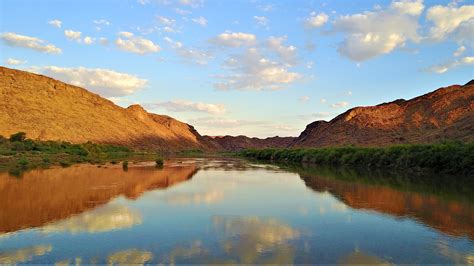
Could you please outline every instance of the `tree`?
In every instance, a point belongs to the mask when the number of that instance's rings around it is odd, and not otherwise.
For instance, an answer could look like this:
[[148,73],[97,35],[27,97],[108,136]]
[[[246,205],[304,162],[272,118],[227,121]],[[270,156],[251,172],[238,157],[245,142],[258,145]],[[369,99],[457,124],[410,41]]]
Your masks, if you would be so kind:
[[24,132],[17,132],[19,133],[12,134],[9,139],[12,142],[17,141],[21,142],[25,140],[26,138],[26,133]]

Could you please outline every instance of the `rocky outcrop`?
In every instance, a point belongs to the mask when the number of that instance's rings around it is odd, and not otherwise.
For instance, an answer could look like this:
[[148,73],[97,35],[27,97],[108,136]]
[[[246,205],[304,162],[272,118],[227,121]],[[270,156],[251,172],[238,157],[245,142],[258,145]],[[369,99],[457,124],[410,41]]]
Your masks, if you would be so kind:
[[96,143],[124,145],[138,149],[169,150],[204,149],[210,149],[204,138],[191,126],[168,116],[148,113],[139,104],[124,108],[116,105],[110,101],[79,87],[66,84],[48,77],[17,70],[0,67],[0,135],[6,136],[21,131],[26,132],[28,137],[34,139],[68,141],[74,143],[83,143],[89,141]]
[[328,122],[324,121],[318,121],[311,123],[291,145],[293,147],[316,147],[349,145],[366,146],[381,146],[405,143],[432,143],[447,139],[465,141],[474,141],[474,80],[463,86],[455,85],[443,88],[410,100],[399,100],[374,106],[353,108],[340,115]]

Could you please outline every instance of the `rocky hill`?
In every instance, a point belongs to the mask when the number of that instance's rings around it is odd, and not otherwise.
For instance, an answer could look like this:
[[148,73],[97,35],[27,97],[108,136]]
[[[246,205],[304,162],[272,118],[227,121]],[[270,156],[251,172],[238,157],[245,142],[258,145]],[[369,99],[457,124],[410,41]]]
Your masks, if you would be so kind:
[[208,142],[213,144],[217,149],[229,151],[238,151],[251,148],[263,149],[264,148],[285,148],[292,144],[295,139],[294,137],[269,137],[264,139],[256,138],[252,138],[245,136],[242,135],[238,136],[204,136],[208,141]]
[[427,94],[408,100],[399,100],[374,106],[353,108],[340,115],[328,122],[324,121],[318,121],[311,123],[291,145],[293,147],[316,147],[349,145],[368,146],[380,146],[404,143],[430,143],[448,139],[464,141],[474,141],[474,80],[463,86],[455,85],[439,89]]
[[167,116],[148,113],[139,104],[124,108],[116,105],[110,101],[79,87],[66,84],[48,77],[27,72],[0,67],[0,135],[6,136],[21,131],[26,132],[29,138],[45,140],[61,140],[76,143],[91,142],[123,145],[139,149],[177,150],[194,149],[208,149],[209,145],[203,137],[191,126]]

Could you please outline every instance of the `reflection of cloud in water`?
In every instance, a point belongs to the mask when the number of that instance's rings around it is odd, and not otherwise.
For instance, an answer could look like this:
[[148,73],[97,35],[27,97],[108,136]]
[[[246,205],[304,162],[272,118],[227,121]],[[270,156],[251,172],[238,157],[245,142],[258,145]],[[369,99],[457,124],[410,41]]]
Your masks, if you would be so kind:
[[288,242],[299,238],[301,234],[299,231],[274,219],[263,219],[256,217],[228,217],[216,216],[213,220],[217,231],[223,234],[223,240],[222,244],[224,249],[229,255],[238,257],[241,263],[291,263],[293,260],[293,248]]
[[347,210],[347,205],[343,204],[345,203],[340,202],[336,202],[331,205],[331,209],[337,212],[346,212]]
[[375,256],[370,255],[365,253],[358,250],[357,250],[350,254],[345,256],[339,260],[339,264],[344,265],[351,265],[355,264],[362,265],[391,265],[390,263],[383,260]]
[[164,196],[164,200],[169,203],[178,205],[195,204],[202,204],[200,203],[208,204],[215,203],[223,199],[224,195],[223,190],[211,190],[209,191],[200,192],[184,193],[176,193],[169,195]]
[[151,252],[142,250],[134,249],[128,249],[111,254],[108,258],[108,264],[143,264],[153,259],[153,255]]
[[214,224],[218,229],[222,229],[225,236],[230,237],[234,237],[238,236],[243,237],[250,237],[253,242],[261,244],[268,247],[286,242],[300,237],[300,232],[287,225],[282,223],[275,219],[261,219],[257,217],[231,217],[215,216],[213,219]]
[[461,264],[474,265],[474,252],[463,252],[455,250],[449,247],[448,243],[444,241],[439,241],[439,242],[435,244],[440,254],[450,259],[456,264]]
[[140,214],[132,211],[125,206],[116,204],[110,204],[91,211],[83,213],[61,221],[53,223],[42,228],[42,232],[61,232],[80,233],[85,232],[92,233],[105,232],[118,229],[129,228],[137,224],[140,224],[142,220]]
[[175,248],[170,252],[169,257],[169,261],[170,265],[175,263],[177,259],[181,259],[183,258],[187,259],[195,257],[202,256],[208,253],[206,249],[202,247],[202,245],[201,241],[193,241],[189,247],[183,247],[179,246]]
[[38,246],[34,246],[26,248],[15,250],[3,252],[4,251],[0,251],[0,264],[13,264],[22,263],[30,260],[34,257],[37,256],[41,256],[46,254],[52,251],[52,246],[50,245],[36,245]]

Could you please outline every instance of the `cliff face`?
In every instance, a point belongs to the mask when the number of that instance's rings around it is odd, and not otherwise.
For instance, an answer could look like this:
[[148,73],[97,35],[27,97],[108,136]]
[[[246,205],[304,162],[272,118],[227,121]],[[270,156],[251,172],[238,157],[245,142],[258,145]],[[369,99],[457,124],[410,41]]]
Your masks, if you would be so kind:
[[0,67],[0,135],[8,136],[19,131],[27,132],[28,138],[46,140],[61,140],[76,143],[91,142],[123,145],[140,149],[178,150],[195,148],[204,149],[209,148],[202,138],[193,127],[167,116],[148,113],[140,105],[133,105],[125,109],[103,98],[84,89],[74,86],[43,76],[22,71]]
[[294,137],[269,137],[264,139],[256,138],[252,138],[245,136],[218,136],[212,137],[208,136],[204,136],[208,141],[208,142],[213,144],[217,149],[229,151],[238,151],[253,148],[257,149],[270,148],[285,148],[289,146],[295,139]]
[[316,147],[350,145],[369,146],[375,146],[405,143],[428,143],[448,139],[452,139],[464,141],[474,141],[474,80],[463,86],[456,85],[443,88],[410,100],[400,100],[369,107],[358,107],[351,109],[328,122],[324,121],[317,121],[309,124],[297,139],[292,143],[291,147]]

